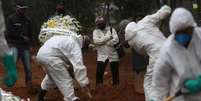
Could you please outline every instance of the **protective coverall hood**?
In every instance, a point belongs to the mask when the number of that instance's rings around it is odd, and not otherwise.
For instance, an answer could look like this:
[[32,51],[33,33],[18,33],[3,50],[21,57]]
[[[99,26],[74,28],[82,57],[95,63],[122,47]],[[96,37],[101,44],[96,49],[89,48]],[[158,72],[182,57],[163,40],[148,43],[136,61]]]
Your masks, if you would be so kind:
[[175,32],[183,29],[184,29],[188,27],[195,27],[197,26],[195,21],[194,20],[193,16],[192,15],[189,11],[184,8],[177,8],[173,13],[170,19],[170,23],[169,24],[171,33],[173,34],[177,33]]

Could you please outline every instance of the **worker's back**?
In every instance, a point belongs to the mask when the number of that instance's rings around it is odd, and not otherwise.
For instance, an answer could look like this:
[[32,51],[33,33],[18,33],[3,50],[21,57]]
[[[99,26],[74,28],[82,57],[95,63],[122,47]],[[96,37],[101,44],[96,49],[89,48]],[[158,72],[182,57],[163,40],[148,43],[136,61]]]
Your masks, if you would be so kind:
[[[59,60],[61,61],[68,58],[70,57],[66,57],[69,52],[70,55],[72,45],[77,44],[78,44],[74,37],[70,36],[66,36],[58,35],[59,36],[54,36],[45,42],[41,48],[39,50],[37,56],[37,58],[45,58],[53,60]],[[65,53],[63,52],[64,50],[65,52]]]

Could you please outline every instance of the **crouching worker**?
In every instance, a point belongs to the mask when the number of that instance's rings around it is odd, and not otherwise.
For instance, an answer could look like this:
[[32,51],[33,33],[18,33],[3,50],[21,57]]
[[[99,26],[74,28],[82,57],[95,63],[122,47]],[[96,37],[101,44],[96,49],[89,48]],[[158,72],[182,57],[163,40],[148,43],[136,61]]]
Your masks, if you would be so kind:
[[154,67],[153,80],[153,85],[152,100],[150,101],[164,101],[164,99],[168,96],[177,96],[172,100],[171,98],[171,101],[201,101],[201,51],[200,53],[201,47],[201,29],[197,27],[192,15],[190,12],[183,8],[177,8],[173,13],[171,17],[169,25],[170,25],[170,30],[172,34],[168,37],[167,41],[166,41],[161,49],[161,52],[159,57]]
[[[63,17],[59,16],[55,16],[55,17],[49,20],[48,19],[47,25],[50,22],[54,21],[56,22],[60,20],[74,20],[74,24],[69,24],[73,26],[69,27],[66,27],[66,25],[61,23],[60,24],[59,26],[52,24],[56,26],[54,26],[48,27],[51,25],[43,26],[42,27],[41,32],[39,36],[39,40],[45,43],[43,45],[39,50],[37,56],[37,58],[38,62],[42,65],[44,70],[45,70],[46,75],[41,84],[41,89],[38,96],[38,100],[36,101],[44,101],[44,97],[46,92],[49,88],[57,86],[59,90],[60,90],[64,97],[64,101],[75,101],[79,100],[79,98],[75,96],[73,84],[74,80],[76,80],[80,85],[80,86],[84,88],[89,95],[90,95],[89,88],[89,80],[87,76],[87,70],[84,64],[83,63],[82,50],[81,50],[86,41],[86,37],[81,35],[77,34],[78,30],[77,28],[73,28],[75,24],[78,24],[75,20],[69,16],[65,16]],[[68,68],[70,68],[69,66],[69,62],[72,64],[73,72],[69,72]],[[44,35],[50,36],[48,35],[53,35],[46,41],[42,40],[47,36]],[[58,18],[60,19],[55,19]],[[80,25],[75,25],[78,26]]]

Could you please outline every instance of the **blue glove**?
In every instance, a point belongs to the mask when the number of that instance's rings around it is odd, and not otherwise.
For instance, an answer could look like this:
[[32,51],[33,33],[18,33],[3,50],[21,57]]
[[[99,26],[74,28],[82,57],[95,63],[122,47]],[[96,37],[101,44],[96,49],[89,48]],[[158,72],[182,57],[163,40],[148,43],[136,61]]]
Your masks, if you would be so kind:
[[11,54],[6,54],[3,58],[3,62],[5,70],[6,75],[5,73],[4,83],[9,87],[15,86],[14,85],[18,77],[17,74],[16,65],[14,60],[14,56]]
[[189,80],[185,81],[185,87],[188,91],[189,90],[190,93],[194,94],[200,91],[201,91],[201,77],[200,75],[197,79],[193,80]]

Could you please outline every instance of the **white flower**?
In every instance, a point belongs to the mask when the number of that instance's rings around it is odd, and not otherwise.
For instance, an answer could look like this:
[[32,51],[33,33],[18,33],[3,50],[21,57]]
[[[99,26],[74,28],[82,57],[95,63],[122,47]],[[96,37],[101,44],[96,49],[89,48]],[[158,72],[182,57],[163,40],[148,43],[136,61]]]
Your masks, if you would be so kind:
[[[64,16],[65,17],[60,16],[56,15],[58,16],[55,16],[51,18],[46,22],[45,21],[41,27],[41,31],[39,35],[39,40],[42,44],[43,43],[53,36],[56,35],[62,34],[61,33],[59,30],[61,29],[66,30],[66,31],[68,30],[72,31],[76,33],[80,31],[81,29],[80,22],[74,18],[73,18],[68,15]],[[46,30],[44,34],[43,30],[46,29],[47,29],[50,28],[52,29],[50,31]],[[64,31],[62,35],[65,35]],[[54,29],[54,32],[51,31]],[[58,32],[57,29],[59,29]]]

